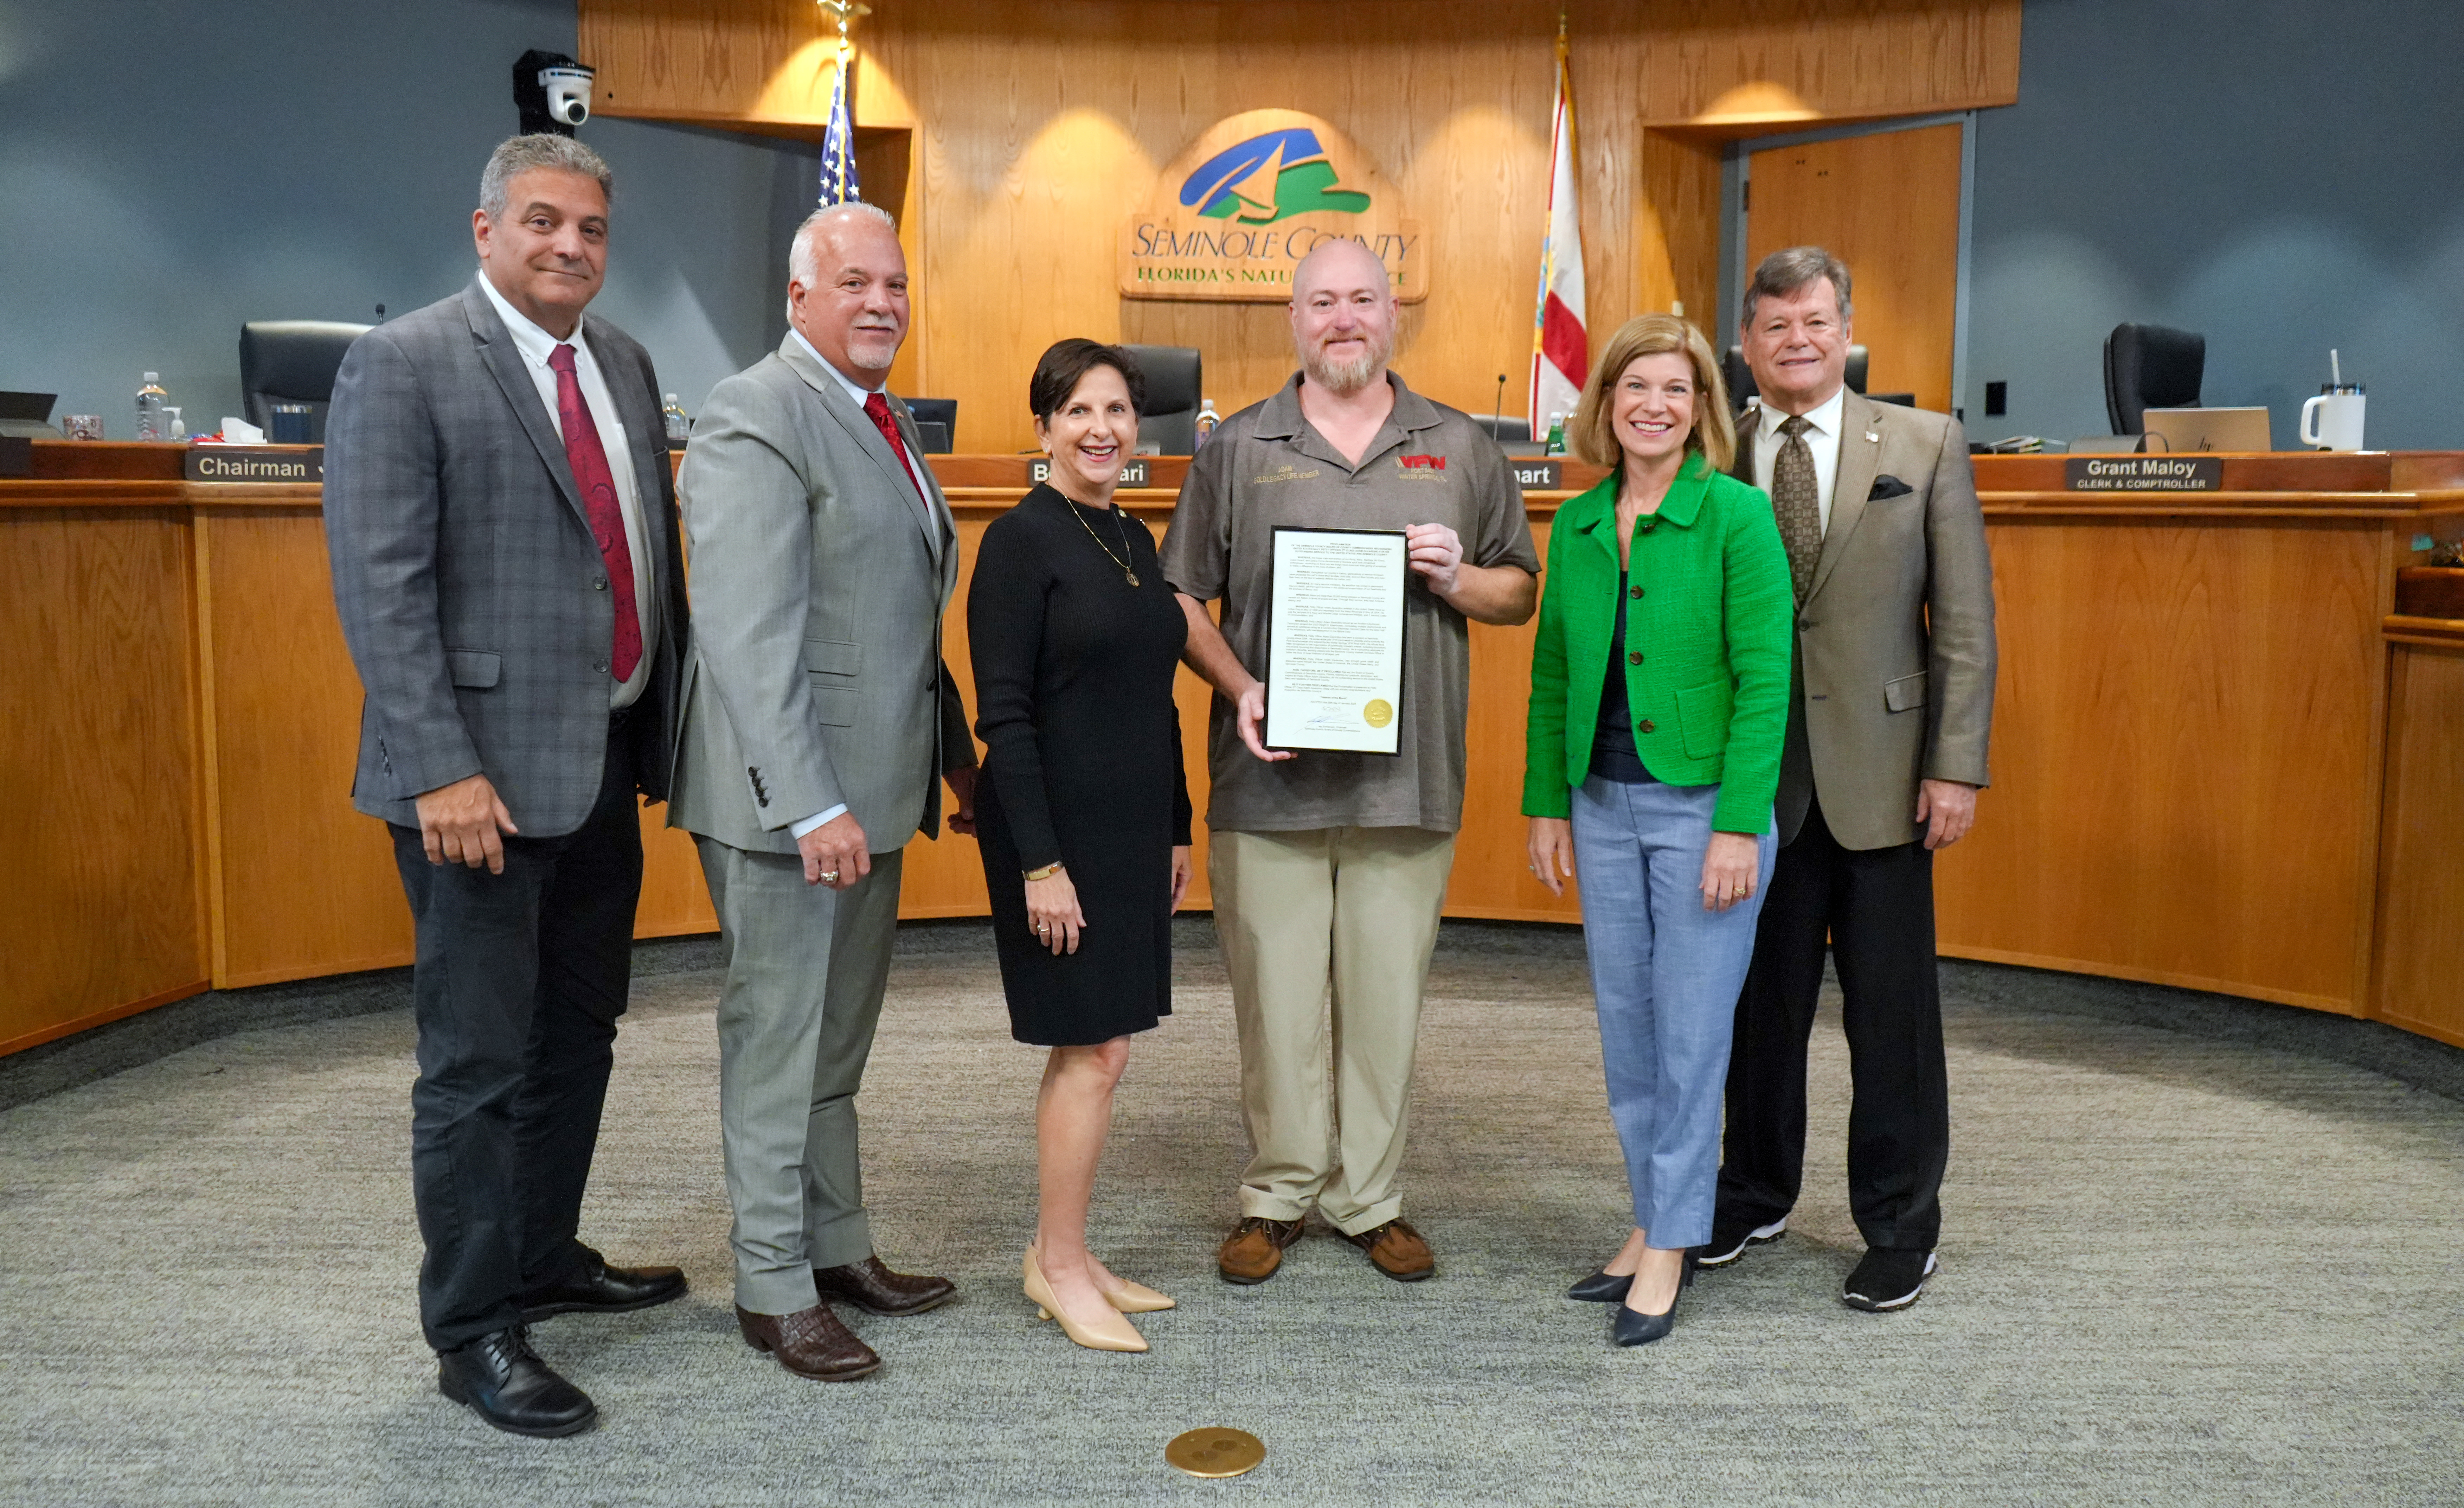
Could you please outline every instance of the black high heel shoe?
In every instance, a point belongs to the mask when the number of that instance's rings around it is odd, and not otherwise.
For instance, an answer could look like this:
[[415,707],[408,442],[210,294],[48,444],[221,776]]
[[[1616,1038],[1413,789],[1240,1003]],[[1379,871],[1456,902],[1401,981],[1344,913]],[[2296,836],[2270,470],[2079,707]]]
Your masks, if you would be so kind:
[[1621,1296],[1612,1317],[1611,1339],[1617,1346],[1636,1346],[1650,1343],[1665,1337],[1673,1330],[1675,1315],[1684,1289],[1691,1285],[1697,1266],[1699,1249],[1687,1249],[1684,1254],[1678,1290],[1671,1299],[1668,1309],[1659,1314],[1644,1314],[1624,1305]]
[[1621,1303],[1632,1284],[1632,1275],[1615,1275],[1601,1270],[1573,1285],[1564,1295],[1568,1299],[1578,1301]]

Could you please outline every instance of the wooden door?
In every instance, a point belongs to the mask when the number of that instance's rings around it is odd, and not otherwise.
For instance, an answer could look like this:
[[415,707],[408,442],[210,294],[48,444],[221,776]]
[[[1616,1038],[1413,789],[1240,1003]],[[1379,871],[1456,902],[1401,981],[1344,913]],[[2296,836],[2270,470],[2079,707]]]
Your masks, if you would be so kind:
[[1948,412],[1952,402],[1963,128],[1953,123],[1755,151],[1749,158],[1746,243],[1750,265],[1775,250],[1802,244],[1822,244],[1852,270],[1853,339],[1869,348],[1868,392],[1914,392],[1919,408]]

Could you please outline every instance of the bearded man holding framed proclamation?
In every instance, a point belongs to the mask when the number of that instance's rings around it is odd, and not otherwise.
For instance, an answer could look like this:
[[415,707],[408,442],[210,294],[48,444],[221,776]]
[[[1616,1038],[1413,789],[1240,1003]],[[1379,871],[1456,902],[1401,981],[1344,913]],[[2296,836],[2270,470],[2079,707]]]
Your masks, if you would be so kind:
[[[1326,240],[1295,268],[1290,318],[1301,371],[1271,397],[1226,419],[1193,461],[1159,558],[1190,622],[1185,660],[1217,689],[1210,728],[1210,874],[1217,926],[1232,983],[1242,1056],[1242,1110],[1254,1153],[1241,1179],[1241,1222],[1218,1253],[1222,1277],[1245,1285],[1270,1277],[1313,1207],[1390,1277],[1411,1282],[1435,1272],[1429,1246],[1401,1216],[1396,1173],[1401,1160],[1420,999],[1463,810],[1469,670],[1467,620],[1519,625],[1534,611],[1538,566],[1517,483],[1501,450],[1470,417],[1416,394],[1387,369],[1398,312],[1385,266],[1359,242]],[[1277,529],[1399,534],[1405,554],[1399,699],[1389,709],[1394,752],[1344,752],[1306,736],[1279,750],[1263,739]],[[1204,605],[1221,598],[1221,626]]]

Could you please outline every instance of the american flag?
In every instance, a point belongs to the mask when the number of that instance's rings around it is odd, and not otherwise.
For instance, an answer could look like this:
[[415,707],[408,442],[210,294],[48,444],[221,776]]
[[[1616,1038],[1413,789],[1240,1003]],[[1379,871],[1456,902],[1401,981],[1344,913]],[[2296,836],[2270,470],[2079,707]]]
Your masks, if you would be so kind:
[[850,64],[849,55],[843,48],[840,65],[836,71],[819,173],[819,203],[825,206],[862,199],[854,153],[854,138],[848,103],[847,78]]

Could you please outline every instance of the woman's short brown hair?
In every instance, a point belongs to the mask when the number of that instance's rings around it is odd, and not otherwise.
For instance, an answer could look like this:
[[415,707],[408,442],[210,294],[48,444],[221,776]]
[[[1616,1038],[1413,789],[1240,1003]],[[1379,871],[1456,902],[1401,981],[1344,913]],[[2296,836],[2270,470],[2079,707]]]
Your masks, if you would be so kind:
[[1127,388],[1133,412],[1144,412],[1145,386],[1143,375],[1134,358],[1125,348],[1082,338],[1067,338],[1053,344],[1041,357],[1030,379],[1029,405],[1034,417],[1048,424],[1053,414],[1066,403],[1089,371],[1098,366],[1110,366],[1120,373]]
[[1736,448],[1735,428],[1720,366],[1707,340],[1692,322],[1675,315],[1657,313],[1634,317],[1613,334],[1586,383],[1568,431],[1569,445],[1578,456],[1598,465],[1618,466],[1623,455],[1613,432],[1611,391],[1630,365],[1640,357],[1674,353],[1686,355],[1694,370],[1696,393],[1694,422],[1686,441],[1687,448],[1704,455],[1714,470],[1726,471],[1733,462]]

